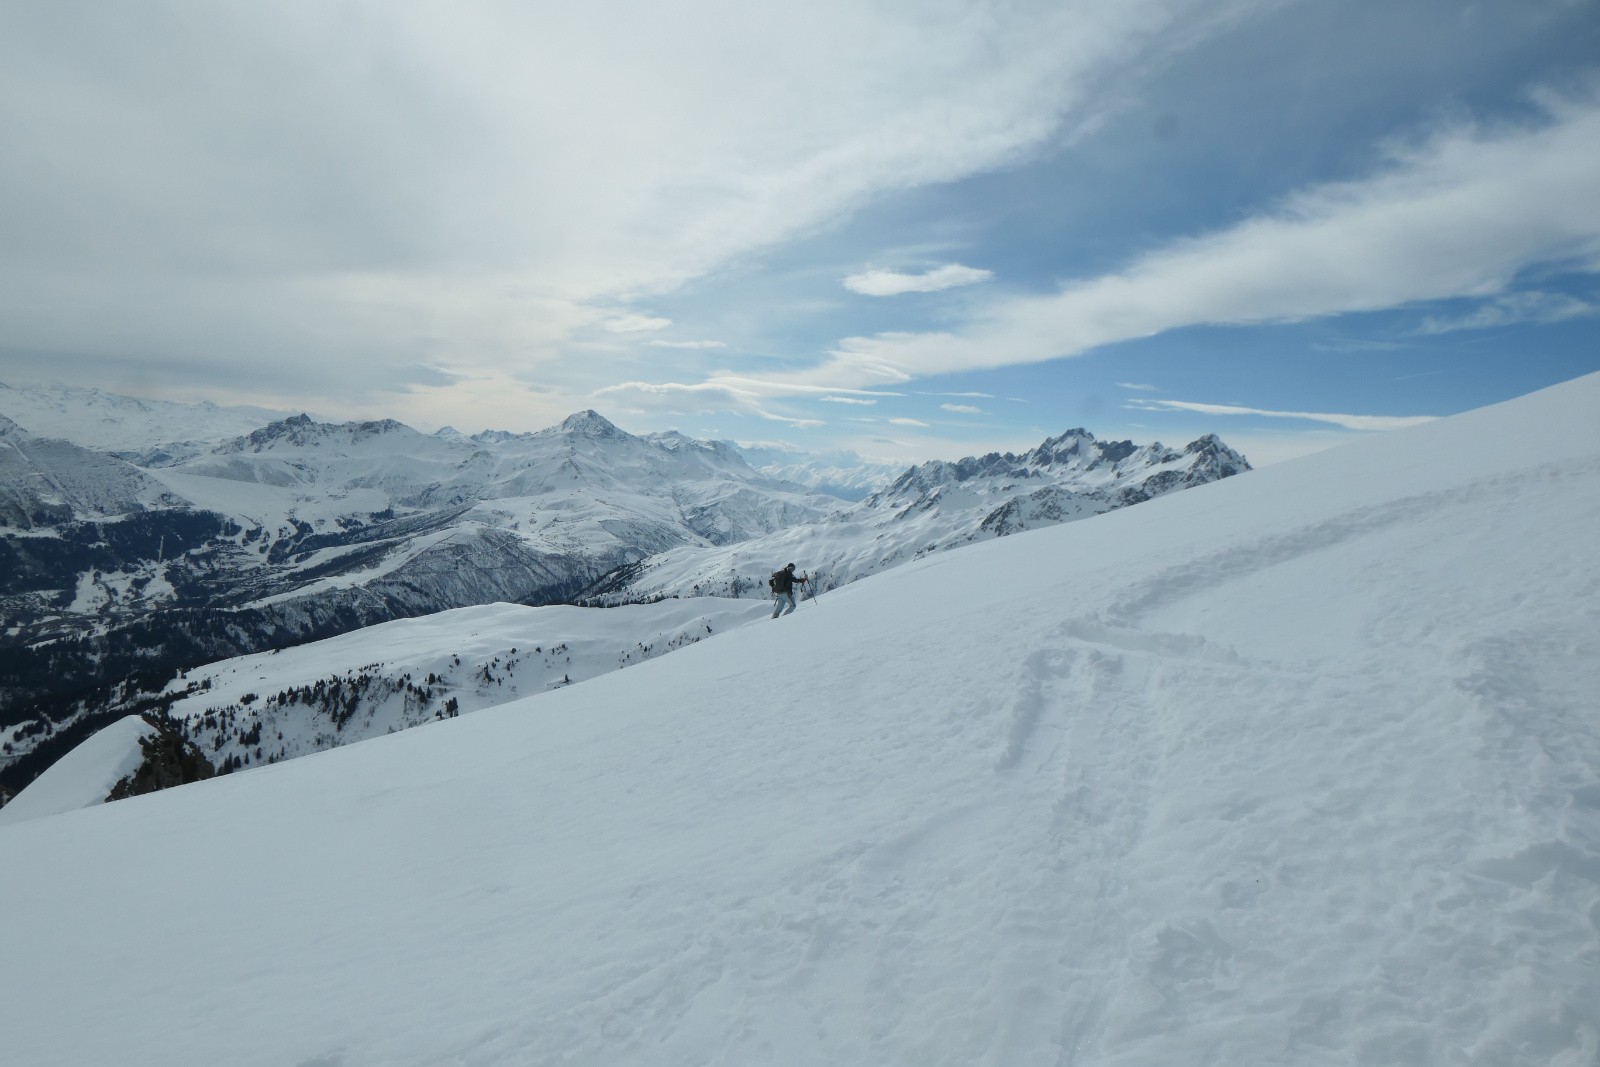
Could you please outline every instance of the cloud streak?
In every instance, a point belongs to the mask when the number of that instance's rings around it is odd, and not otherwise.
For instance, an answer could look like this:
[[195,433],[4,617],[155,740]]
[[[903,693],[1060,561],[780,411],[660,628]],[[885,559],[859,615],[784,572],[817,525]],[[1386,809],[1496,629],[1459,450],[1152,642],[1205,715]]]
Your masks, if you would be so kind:
[[843,339],[815,375],[860,385],[1075,356],[1102,346],[1189,326],[1282,323],[1462,296],[1487,297],[1505,292],[1519,272],[1533,265],[1563,262],[1589,270],[1600,268],[1600,103],[1592,93],[1578,98],[1545,98],[1541,120],[1530,126],[1452,126],[1416,144],[1391,146],[1387,165],[1367,178],[1309,188],[1268,212],[1227,229],[1167,245],[1117,272],[1067,284],[1053,294],[996,301],[980,309],[962,329],[935,333],[887,333]]
[[632,411],[663,415],[705,415],[729,411],[800,427],[824,426],[823,420],[774,410],[772,402],[798,398],[820,400],[838,404],[868,406],[876,404],[880,398],[901,395],[890,392],[776,383],[753,378],[725,375],[694,383],[629,381],[599,388],[590,394],[591,399],[618,405]]
[[1166,400],[1132,400],[1126,405],[1129,409],[1147,411],[1183,411],[1209,415],[1254,416],[1271,418],[1305,420],[1335,425],[1348,430],[1361,431],[1379,431],[1405,428],[1434,421],[1434,416],[1380,416],[1309,412],[1279,411],[1237,406]]
[[602,327],[609,332],[618,333],[630,333],[654,331],[666,328],[673,324],[671,319],[634,314],[627,314],[610,318],[602,322]]
[[1593,303],[1563,294],[1528,292],[1510,294],[1491,301],[1467,314],[1455,316],[1427,316],[1416,332],[1421,335],[1435,335],[1458,331],[1488,329],[1526,323],[1545,324],[1594,315],[1600,311]]
[[929,293],[983,282],[993,277],[993,272],[957,264],[949,264],[917,274],[910,274],[886,270],[872,270],[847,276],[842,282],[846,288],[859,294],[882,297],[913,293]]

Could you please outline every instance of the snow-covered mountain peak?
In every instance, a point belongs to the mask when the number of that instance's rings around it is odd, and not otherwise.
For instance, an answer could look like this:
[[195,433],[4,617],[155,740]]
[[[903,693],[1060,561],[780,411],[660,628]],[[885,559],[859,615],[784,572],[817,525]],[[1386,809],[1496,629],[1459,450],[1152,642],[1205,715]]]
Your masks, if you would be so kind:
[[306,413],[301,414],[274,421],[265,426],[224,445],[219,451],[228,452],[260,451],[277,443],[282,442],[294,445],[305,444],[315,436],[319,425]]
[[1209,433],[1189,443],[1184,450],[1186,454],[1197,454],[1201,453],[1225,456],[1242,460],[1242,456],[1229,447],[1214,433]]
[[702,454],[716,458],[719,463],[730,464],[741,470],[747,468],[754,470],[740,450],[727,442],[697,439],[675,430],[670,430],[646,435],[643,439],[670,452],[677,453]]
[[1080,455],[1096,447],[1097,441],[1094,435],[1085,428],[1080,427],[1071,429],[1061,434],[1046,440],[1027,455],[1036,456],[1047,462],[1054,458]]
[[[498,444],[511,441],[534,439],[535,434],[500,430],[490,430],[486,429],[470,436],[465,439],[478,444]],[[455,440],[442,432],[435,435],[445,440]]]
[[598,438],[625,438],[632,437],[591,408],[568,416],[556,429],[562,433],[579,435]]
[[269,424],[219,448],[218,453],[260,452],[289,448],[318,448],[328,445],[352,446],[379,438],[394,436],[422,439],[427,436],[394,419],[386,419],[339,423],[318,422],[307,414],[301,413]]

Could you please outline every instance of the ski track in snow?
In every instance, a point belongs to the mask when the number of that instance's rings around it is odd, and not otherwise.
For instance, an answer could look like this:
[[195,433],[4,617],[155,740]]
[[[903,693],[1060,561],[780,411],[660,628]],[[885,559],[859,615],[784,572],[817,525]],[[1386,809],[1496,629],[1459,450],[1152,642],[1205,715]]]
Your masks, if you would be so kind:
[[[1369,477],[1380,444],[1306,465],[1344,479],[1295,489],[1291,464],[1067,527],[985,543],[899,568],[635,668],[524,702],[211,783],[5,829],[0,850],[24,875],[0,889],[0,912],[70,917],[53,935],[17,932],[29,983],[0,1001],[0,1024],[17,1048],[38,1052],[66,1033],[80,1062],[208,1063],[247,1006],[296,1025],[227,1051],[238,1064],[352,1067],[449,1063],[1056,1065],[1592,1065],[1600,1061],[1600,724],[1594,713],[1600,646],[1600,445],[1540,464],[1508,458],[1478,477],[1447,447],[1498,416],[1393,437],[1436,442],[1425,472]],[[154,987],[126,979],[154,942],[186,948]],[[115,861],[131,871],[105,909],[104,868]],[[69,1029],[85,1003],[101,1012],[95,1028]],[[1591,413],[1600,379],[1578,383]],[[251,820],[245,845],[218,841]]]
[[[1270,710],[1302,703],[1355,709],[1393,701],[1393,671],[1251,661],[1198,635],[1149,629],[1148,620],[1167,609],[1304,558],[1426,518],[1471,524],[1483,499],[1515,510],[1518,495],[1538,496],[1547,485],[1573,485],[1600,468],[1592,461],[1552,465],[1374,506],[1182,563],[1129,588],[1102,610],[1059,627],[1052,642],[1024,656],[997,770],[1036,779],[1063,773],[1055,809],[1059,836],[1043,854],[1071,852],[1072,824],[1101,828],[1093,840],[1118,842],[1128,855],[1146,847],[1175,821],[1174,812],[1152,811],[1150,782],[1166,777],[1165,762],[1198,745],[1223,756],[1245,750],[1237,737],[1213,737],[1204,719],[1159,722],[1160,694],[1189,690],[1234,694],[1265,710],[1259,728],[1273,732]],[[1466,704],[1462,737],[1481,736],[1491,765],[1533,765],[1545,772],[1530,780],[1509,778],[1461,806],[1547,813],[1560,835],[1510,854],[1466,861],[1469,892],[1439,886],[1442,899],[1398,901],[1386,915],[1374,901],[1352,899],[1341,952],[1362,943],[1380,985],[1392,986],[1397,1017],[1416,974],[1388,972],[1400,959],[1478,955],[1487,963],[1505,941],[1589,946],[1586,988],[1600,996],[1595,944],[1600,928],[1600,900],[1587,910],[1587,929],[1543,930],[1535,908],[1520,929],[1503,913],[1510,886],[1527,892],[1547,879],[1591,895],[1600,878],[1600,744],[1595,722],[1567,712],[1593,703],[1577,691],[1545,695],[1552,680],[1579,678],[1584,664],[1600,661],[1600,646],[1575,647],[1558,623],[1479,639],[1459,648],[1413,688],[1418,713]],[[1146,1045],[1136,1062],[1183,1062],[1207,1011],[1244,985],[1270,987],[1270,974],[1294,970],[1296,963],[1249,937],[1247,917],[1256,900],[1276,886],[1289,890],[1309,872],[1282,869],[1219,880],[1191,919],[1147,918],[1142,930],[1123,899],[1127,887],[1106,882],[1118,850],[1086,850],[1066,867],[1096,873],[1063,888],[1075,914],[1091,899],[1100,915],[1086,930],[1113,957],[1132,961],[1107,987],[1068,966],[1052,1001],[1078,1004],[1061,1032],[1078,1035],[1078,1046]],[[1300,768],[1272,791],[1242,790],[1231,807],[1209,814],[1213,834],[1281,797],[1295,780],[1309,780],[1330,799],[1314,810],[1318,823],[1368,828],[1360,806],[1368,791],[1356,782],[1340,785],[1315,768],[1317,750],[1354,749],[1384,777],[1412,775],[1420,795],[1442,784],[1415,769],[1431,765],[1427,752],[1397,750],[1402,729],[1360,736],[1371,724],[1360,718],[1360,732],[1329,721],[1328,742],[1307,748]],[[1595,1025],[1555,1010],[1485,1028],[1481,1062],[1597,1062]],[[1445,1062],[1435,1037],[1424,1028],[1396,1024],[1358,1048],[1358,1062]],[[1332,1051],[1331,1034],[1346,1025],[1336,994],[1286,1036],[1284,1062],[1313,1062],[1318,1051]],[[1480,934],[1460,944],[1459,918],[1439,913],[1467,907],[1481,912]],[[1395,926],[1396,910],[1418,943],[1382,947],[1373,936]],[[1474,853],[1474,837],[1446,821],[1436,831],[1452,835],[1463,857]],[[1560,589],[1538,589],[1532,573],[1518,604],[1547,595],[1562,603]],[[1068,991],[1104,988],[1114,1013]],[[1361,863],[1359,833],[1341,844],[1351,863]],[[1297,739],[1285,736],[1268,747],[1289,757]],[[1420,847],[1436,830],[1423,822],[1412,833]],[[1248,782],[1268,769],[1237,768],[1237,779]],[[1470,1017],[1474,1005],[1465,999],[1446,1010]],[[1182,1029],[1183,1040],[1166,1046],[1159,1034]],[[1430,599],[1430,608],[1447,614],[1454,605]],[[1219,764],[1217,778],[1235,777],[1235,770]],[[1600,592],[1593,575],[1583,595]],[[1379,617],[1375,632],[1394,621]]]

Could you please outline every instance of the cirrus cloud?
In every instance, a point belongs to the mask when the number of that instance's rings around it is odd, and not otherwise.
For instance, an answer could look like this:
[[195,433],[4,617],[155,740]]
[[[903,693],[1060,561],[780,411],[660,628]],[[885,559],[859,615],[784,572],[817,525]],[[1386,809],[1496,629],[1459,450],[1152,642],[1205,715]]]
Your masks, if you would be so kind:
[[847,276],[843,281],[845,287],[856,293],[873,296],[890,296],[913,292],[926,293],[979,283],[993,277],[993,271],[968,267],[960,264],[949,264],[917,274],[910,274],[886,270],[871,270]]
[[1486,297],[1505,293],[1521,270],[1544,263],[1563,263],[1600,271],[1600,99],[1592,92],[1574,97],[1544,97],[1540,120],[1524,125],[1453,126],[1413,144],[1391,146],[1388,165],[1369,177],[1308,188],[1272,210],[1224,230],[1172,243],[1113,273],[1069,283],[1052,294],[998,300],[978,309],[963,327],[945,332],[899,332],[844,338],[814,374],[859,385],[1077,356],[1102,346],[1190,326],[1283,323],[1458,297]]
[[1435,416],[1381,416],[1312,412],[1279,411],[1238,406],[1166,400],[1132,400],[1125,406],[1132,410],[1153,411],[1182,411],[1212,415],[1251,416],[1312,421],[1336,425],[1348,430],[1367,431],[1379,431],[1405,428],[1435,421]]
[[1594,303],[1564,294],[1526,292],[1509,294],[1487,302],[1472,312],[1456,316],[1427,316],[1416,332],[1422,335],[1433,335],[1457,331],[1487,329],[1525,323],[1547,324],[1575,318],[1595,315],[1600,309]]

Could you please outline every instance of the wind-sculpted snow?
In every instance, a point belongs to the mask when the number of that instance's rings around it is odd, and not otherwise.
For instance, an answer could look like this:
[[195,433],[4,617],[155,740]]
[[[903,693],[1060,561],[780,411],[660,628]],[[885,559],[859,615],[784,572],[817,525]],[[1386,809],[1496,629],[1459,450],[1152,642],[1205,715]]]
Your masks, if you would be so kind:
[[1092,518],[929,556],[627,670],[341,750],[0,830],[0,914],[26,918],[7,927],[0,1014],[8,1060],[31,1064],[380,1066],[555,1063],[933,1065],[1068,1063],[1096,1067],[1382,1064],[1590,1065],[1600,1053],[1600,747],[1592,710],[1600,683],[1600,375],[1494,408],[1388,435]]

